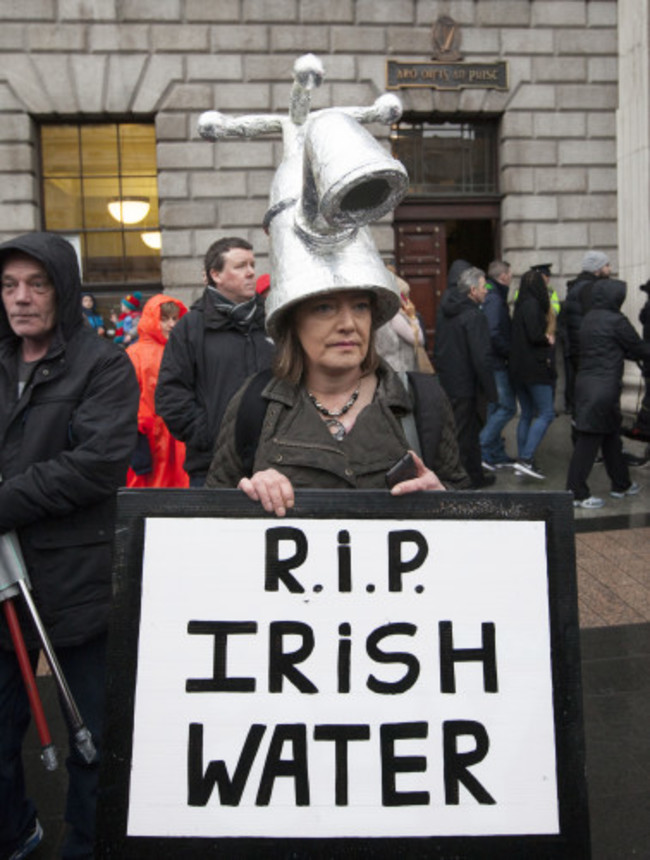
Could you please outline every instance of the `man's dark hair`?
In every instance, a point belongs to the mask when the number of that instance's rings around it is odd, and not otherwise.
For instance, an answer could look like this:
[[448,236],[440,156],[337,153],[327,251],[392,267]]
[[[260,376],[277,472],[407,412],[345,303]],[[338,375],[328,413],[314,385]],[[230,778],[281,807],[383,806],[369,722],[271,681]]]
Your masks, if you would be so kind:
[[214,242],[208,249],[204,258],[204,270],[207,283],[213,285],[213,281],[210,275],[210,270],[214,268],[217,272],[222,270],[225,262],[224,255],[233,248],[237,248],[245,250],[253,250],[253,246],[245,239],[238,237],[225,237]]

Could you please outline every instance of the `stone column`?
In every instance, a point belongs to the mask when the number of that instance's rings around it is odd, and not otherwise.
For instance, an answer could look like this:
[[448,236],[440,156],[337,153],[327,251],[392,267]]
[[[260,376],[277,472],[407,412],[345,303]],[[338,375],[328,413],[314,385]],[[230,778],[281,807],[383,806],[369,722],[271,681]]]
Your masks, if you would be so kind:
[[[639,330],[638,314],[648,296],[637,288],[650,277],[650,71],[649,54],[650,0],[618,0],[619,75],[619,106],[617,118],[618,216],[619,276],[628,283],[628,294],[622,310]],[[636,413],[640,379],[640,373],[634,363],[626,362],[622,405],[625,412]]]

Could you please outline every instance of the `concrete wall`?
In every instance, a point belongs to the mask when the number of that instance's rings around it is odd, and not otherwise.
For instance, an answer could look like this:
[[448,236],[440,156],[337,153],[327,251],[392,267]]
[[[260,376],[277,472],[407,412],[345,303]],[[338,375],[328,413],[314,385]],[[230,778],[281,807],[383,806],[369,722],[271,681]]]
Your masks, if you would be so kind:
[[[617,266],[616,112],[618,95],[617,0],[337,0],[13,0],[0,6],[0,237],[40,227],[34,124],[40,117],[155,117],[163,242],[163,280],[166,287],[187,298],[200,284],[200,258],[211,240],[224,233],[240,233],[252,240],[260,256],[259,271],[264,271],[267,240],[260,227],[273,170],[282,152],[278,139],[210,144],[197,138],[196,123],[199,113],[210,108],[236,113],[286,111],[294,59],[308,50],[322,56],[327,80],[314,98],[314,107],[371,103],[385,88],[385,58],[426,59],[431,55],[431,23],[444,13],[454,18],[462,29],[462,52],[466,60],[509,60],[510,91],[467,90],[457,93],[402,90],[406,108],[418,111],[501,113],[501,181],[503,193],[503,252],[519,274],[534,262],[552,262],[561,295],[566,278],[577,272],[585,248],[604,248]],[[374,230],[382,252],[393,248],[392,229],[388,218]],[[387,132],[373,127],[385,140]]]

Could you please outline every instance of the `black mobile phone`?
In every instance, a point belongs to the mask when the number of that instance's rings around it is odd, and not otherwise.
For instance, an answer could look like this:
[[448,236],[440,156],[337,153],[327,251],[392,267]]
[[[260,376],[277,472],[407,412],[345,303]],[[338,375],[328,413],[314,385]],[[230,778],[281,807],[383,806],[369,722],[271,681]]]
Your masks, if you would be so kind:
[[390,489],[400,482],[417,477],[417,470],[415,462],[411,453],[409,451],[386,472],[386,485]]

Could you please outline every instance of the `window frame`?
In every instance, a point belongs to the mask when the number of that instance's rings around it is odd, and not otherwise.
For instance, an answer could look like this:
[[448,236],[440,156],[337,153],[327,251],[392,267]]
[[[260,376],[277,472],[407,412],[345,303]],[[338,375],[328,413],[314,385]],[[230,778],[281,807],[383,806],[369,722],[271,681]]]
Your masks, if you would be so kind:
[[[410,177],[409,198],[442,198],[462,200],[475,199],[493,199],[500,197],[499,170],[499,127],[500,117],[495,115],[472,115],[424,114],[405,113],[399,121],[392,126],[390,135],[392,154],[404,163]],[[485,175],[492,181],[477,185],[471,178],[471,171],[467,174],[467,159],[461,158],[460,167],[461,183],[456,185],[449,184],[427,183],[421,180],[424,174],[423,168],[426,156],[422,143],[426,138],[426,132],[445,128],[461,127],[461,135],[451,138],[456,140],[463,139],[464,129],[481,129],[482,139],[486,141],[486,150],[483,161]],[[414,171],[413,160],[404,157],[404,151],[400,152],[399,141],[400,132],[407,132],[402,139],[407,139],[408,131],[417,132],[418,128],[421,134],[413,133],[411,139],[420,142],[420,148],[416,155],[418,162]],[[460,152],[467,152],[472,147],[462,147]]]

